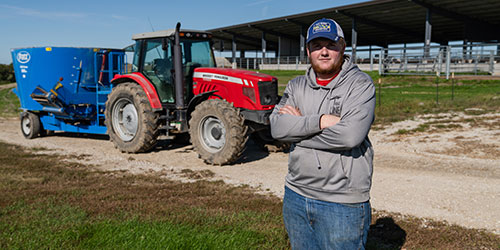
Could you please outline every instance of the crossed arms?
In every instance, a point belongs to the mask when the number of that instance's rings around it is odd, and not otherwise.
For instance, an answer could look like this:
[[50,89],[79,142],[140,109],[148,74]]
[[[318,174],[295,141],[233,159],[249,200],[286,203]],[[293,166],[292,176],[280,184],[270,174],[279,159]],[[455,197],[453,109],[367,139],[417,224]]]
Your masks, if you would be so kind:
[[295,143],[299,146],[317,149],[330,150],[346,150],[354,148],[361,144],[368,134],[371,125],[374,119],[375,97],[375,89],[369,78],[369,82],[358,84],[350,91],[343,104],[340,117],[330,114],[303,114],[295,103],[293,95],[293,84],[289,84],[284,92],[288,97],[286,101],[277,105],[271,115],[271,130],[272,136],[276,139]]

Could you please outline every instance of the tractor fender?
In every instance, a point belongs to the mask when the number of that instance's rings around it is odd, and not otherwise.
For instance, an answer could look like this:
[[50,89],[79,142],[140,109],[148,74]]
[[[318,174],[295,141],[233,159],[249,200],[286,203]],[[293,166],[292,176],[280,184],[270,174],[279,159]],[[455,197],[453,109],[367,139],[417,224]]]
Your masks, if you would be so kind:
[[112,83],[116,85],[124,82],[128,82],[132,81],[135,82],[140,85],[146,94],[146,95],[153,110],[153,111],[157,111],[162,109],[162,105],[155,88],[151,83],[144,75],[138,72],[122,75],[115,75],[115,76],[111,82]]
[[193,97],[190,101],[188,105],[187,113],[187,117],[188,121],[189,121],[191,114],[194,110],[197,105],[204,101],[208,99],[212,96],[216,96],[220,99],[222,99],[221,97],[213,93],[218,92],[218,90],[213,90],[211,91],[205,92],[197,95]]

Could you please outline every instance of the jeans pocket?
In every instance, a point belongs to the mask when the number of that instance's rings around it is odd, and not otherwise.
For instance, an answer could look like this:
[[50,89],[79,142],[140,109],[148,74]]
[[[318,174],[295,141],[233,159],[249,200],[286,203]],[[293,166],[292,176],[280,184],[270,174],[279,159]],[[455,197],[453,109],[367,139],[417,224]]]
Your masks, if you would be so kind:
[[369,206],[369,202],[357,203],[352,204],[320,202],[318,205],[316,214],[318,222],[315,229],[321,237],[321,246],[328,246],[334,249],[357,249],[365,244],[371,218]]

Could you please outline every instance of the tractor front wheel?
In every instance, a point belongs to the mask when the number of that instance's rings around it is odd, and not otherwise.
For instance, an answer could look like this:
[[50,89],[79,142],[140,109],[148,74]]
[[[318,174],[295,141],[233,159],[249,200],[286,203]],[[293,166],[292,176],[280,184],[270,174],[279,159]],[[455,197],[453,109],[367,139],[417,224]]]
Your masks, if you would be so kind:
[[39,116],[33,113],[29,112],[23,112],[21,115],[21,130],[25,138],[29,139],[33,139],[39,136],[41,132],[41,124]]
[[113,89],[106,103],[105,122],[110,140],[114,143],[115,147],[123,152],[132,153],[136,153],[148,151],[156,145],[159,132],[159,114],[154,112],[143,89],[138,85],[134,83],[122,83]]
[[244,120],[237,109],[229,103],[223,100],[217,99],[211,99],[198,104],[192,114],[189,122],[191,142],[201,158],[207,163],[217,165],[231,164],[238,159],[243,151],[248,138],[246,125],[244,125]]

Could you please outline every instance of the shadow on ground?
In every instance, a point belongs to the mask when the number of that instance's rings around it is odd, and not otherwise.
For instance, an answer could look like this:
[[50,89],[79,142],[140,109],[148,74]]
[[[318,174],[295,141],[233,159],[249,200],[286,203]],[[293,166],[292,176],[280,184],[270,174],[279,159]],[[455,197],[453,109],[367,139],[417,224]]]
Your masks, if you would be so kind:
[[109,140],[109,136],[108,135],[98,134],[77,133],[67,132],[53,132],[53,131],[43,136],[44,137],[55,137],[57,136],[62,137],[73,138],[97,140]]
[[260,160],[267,157],[269,154],[269,152],[258,145],[251,139],[249,139],[246,144],[246,147],[242,154],[242,156],[233,164],[242,164]]
[[368,235],[367,245],[367,249],[401,249],[404,244],[406,240],[407,232],[397,225],[392,217],[383,217],[377,219],[375,223],[371,225]]

